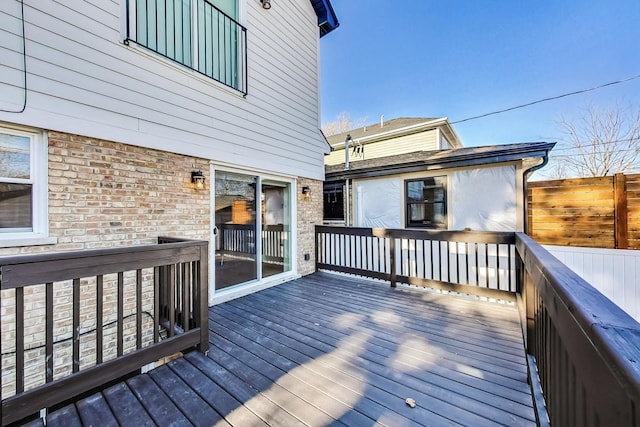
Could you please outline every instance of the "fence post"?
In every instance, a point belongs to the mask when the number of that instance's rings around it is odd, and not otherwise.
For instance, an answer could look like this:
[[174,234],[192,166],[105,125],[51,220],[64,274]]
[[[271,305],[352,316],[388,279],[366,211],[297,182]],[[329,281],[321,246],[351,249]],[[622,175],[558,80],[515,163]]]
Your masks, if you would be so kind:
[[617,173],[614,177],[614,229],[615,249],[628,249],[628,212],[627,203],[626,176],[622,173]]

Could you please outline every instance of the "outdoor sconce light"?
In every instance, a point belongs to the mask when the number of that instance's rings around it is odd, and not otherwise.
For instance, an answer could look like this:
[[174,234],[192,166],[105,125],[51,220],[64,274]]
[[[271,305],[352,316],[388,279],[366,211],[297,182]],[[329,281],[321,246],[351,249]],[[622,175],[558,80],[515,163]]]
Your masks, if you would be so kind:
[[270,0],[260,0],[264,9],[269,9],[271,8],[271,4]]
[[302,195],[303,199],[308,200],[310,197],[311,191],[309,186],[303,186],[302,189]]
[[191,174],[191,180],[192,184],[194,184],[196,189],[201,190],[199,189],[204,189],[205,178],[201,170],[197,170],[199,171],[192,171]]

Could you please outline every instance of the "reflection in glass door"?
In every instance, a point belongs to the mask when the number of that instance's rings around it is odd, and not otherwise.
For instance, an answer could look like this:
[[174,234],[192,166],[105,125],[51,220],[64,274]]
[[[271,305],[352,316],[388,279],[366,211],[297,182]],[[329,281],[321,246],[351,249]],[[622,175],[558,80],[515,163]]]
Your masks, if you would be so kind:
[[290,237],[291,229],[290,184],[271,180],[263,180],[261,187],[262,239],[262,277],[266,277],[291,270],[291,241]]
[[257,255],[258,251],[256,235],[257,228],[256,201],[256,188],[259,177],[224,171],[215,171],[215,223],[216,231],[215,280],[217,290],[257,279]]

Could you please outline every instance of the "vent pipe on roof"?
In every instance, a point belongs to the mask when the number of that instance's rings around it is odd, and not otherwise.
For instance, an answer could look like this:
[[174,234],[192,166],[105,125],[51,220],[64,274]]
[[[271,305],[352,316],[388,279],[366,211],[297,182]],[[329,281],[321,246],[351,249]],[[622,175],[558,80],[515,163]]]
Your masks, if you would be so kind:
[[384,115],[381,115],[380,120],[380,127],[383,128],[384,124]]

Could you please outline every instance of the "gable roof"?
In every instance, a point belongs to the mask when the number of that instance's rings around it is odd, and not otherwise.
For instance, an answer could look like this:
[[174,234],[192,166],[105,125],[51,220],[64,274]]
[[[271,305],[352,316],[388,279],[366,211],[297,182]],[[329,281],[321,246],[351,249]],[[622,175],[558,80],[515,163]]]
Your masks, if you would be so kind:
[[318,18],[318,24],[320,32],[320,37],[322,37],[334,30],[339,26],[339,22],[331,4],[330,0],[311,0],[312,5]]
[[455,131],[449,122],[447,117],[441,117],[437,118],[429,117],[420,117],[414,118],[403,117],[393,119],[383,122],[383,125],[376,123],[326,137],[330,145],[335,149],[343,148],[347,135],[351,135],[352,139],[356,141],[367,142],[371,142],[393,138],[398,136],[420,132],[442,126],[448,130],[448,138],[453,137],[455,141],[450,141],[454,146],[461,147],[462,145]]
[[350,170],[344,170],[344,163],[337,165],[325,166],[325,180],[330,181],[351,178],[362,178],[375,177],[405,173],[445,169],[452,168],[485,165],[534,158],[545,158],[550,150],[554,147],[556,143],[542,142],[528,142],[511,144],[483,146],[431,151],[420,151],[411,153],[359,161],[350,164]]

